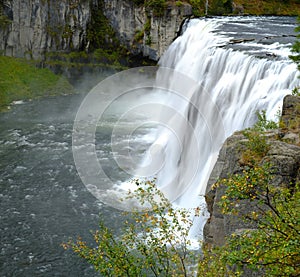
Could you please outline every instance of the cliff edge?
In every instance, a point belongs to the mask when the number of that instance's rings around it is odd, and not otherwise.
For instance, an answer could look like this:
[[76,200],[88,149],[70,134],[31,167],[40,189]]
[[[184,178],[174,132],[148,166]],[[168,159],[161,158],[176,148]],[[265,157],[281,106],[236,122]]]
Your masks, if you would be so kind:
[[[224,215],[218,203],[224,194],[225,188],[223,185],[216,188],[212,185],[218,180],[225,179],[234,174],[241,174],[246,166],[241,155],[245,152],[247,139],[242,132],[237,132],[227,139],[221,150],[216,164],[210,177],[206,191],[206,199],[210,216],[204,228],[204,239],[206,244],[217,246],[224,245],[227,237],[234,233],[238,233],[241,229],[254,228],[233,215]],[[268,161],[272,164],[274,177],[273,180],[275,186],[286,184],[292,185],[300,181],[300,97],[289,95],[284,98],[281,123],[280,129],[270,131],[265,134],[269,148],[261,163]],[[250,207],[246,202],[241,204],[239,208],[242,211],[248,212]]]

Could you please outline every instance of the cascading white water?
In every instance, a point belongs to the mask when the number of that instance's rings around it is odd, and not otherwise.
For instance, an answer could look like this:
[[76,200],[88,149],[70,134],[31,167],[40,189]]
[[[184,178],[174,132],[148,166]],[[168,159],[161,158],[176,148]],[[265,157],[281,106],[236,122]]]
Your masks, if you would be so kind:
[[[218,24],[216,21],[192,20],[183,35],[176,39],[161,59],[159,64],[161,68],[171,68],[197,82],[199,86],[192,91],[188,88],[184,100],[171,92],[167,105],[173,107],[180,115],[185,117],[189,126],[181,126],[176,114],[169,120],[173,122],[171,128],[160,128],[156,142],[151,147],[159,146],[163,151],[158,152],[152,151],[152,155],[164,155],[164,164],[158,174],[158,185],[167,196],[178,205],[185,207],[195,207],[204,200],[198,196],[204,194],[209,176],[217,158],[218,152],[226,138],[231,135],[234,131],[243,129],[253,125],[256,119],[255,112],[265,110],[268,119],[275,119],[278,112],[281,108],[283,97],[299,84],[296,66],[286,58],[271,60],[248,55],[242,52],[224,48],[231,38],[215,33]],[[169,85],[169,91],[173,91],[176,85],[184,87],[176,74],[172,75],[163,70],[158,70],[158,83],[162,80]],[[279,49],[288,57],[289,49]]]

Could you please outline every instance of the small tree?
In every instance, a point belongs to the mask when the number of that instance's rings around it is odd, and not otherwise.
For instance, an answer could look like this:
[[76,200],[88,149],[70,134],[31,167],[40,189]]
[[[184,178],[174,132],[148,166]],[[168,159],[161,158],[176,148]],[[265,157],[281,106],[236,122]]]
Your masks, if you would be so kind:
[[[272,176],[269,164],[265,164],[259,167],[254,167],[244,171],[243,174],[236,174],[227,179],[221,181],[220,183],[226,187],[226,192],[221,201],[222,210],[224,214],[232,214],[252,223],[258,227],[246,230],[238,234],[234,233],[228,239],[222,259],[229,265],[234,265],[241,269],[245,266],[253,270],[263,269],[267,276],[300,276],[300,255],[299,251],[300,233],[300,188],[299,184],[293,187],[277,187],[272,184]],[[247,201],[252,208],[246,213],[240,213],[238,205],[242,201]]]
[[125,221],[122,235],[118,237],[114,235],[112,231],[101,221],[99,230],[93,233],[94,240],[96,244],[94,246],[90,246],[80,238],[75,242],[71,240],[67,243],[63,244],[64,248],[71,248],[73,251],[93,265],[95,269],[105,276],[148,276],[192,276],[191,271],[195,270],[195,266],[197,263],[195,255],[188,249],[191,244],[189,237],[189,230],[193,223],[192,216],[199,216],[200,209],[193,209],[191,210],[174,208],[173,206],[156,187],[153,182],[148,181],[143,183],[137,180],[136,184],[138,188],[129,194],[128,198],[137,200],[142,205],[142,209],[136,210],[130,213],[131,220]]

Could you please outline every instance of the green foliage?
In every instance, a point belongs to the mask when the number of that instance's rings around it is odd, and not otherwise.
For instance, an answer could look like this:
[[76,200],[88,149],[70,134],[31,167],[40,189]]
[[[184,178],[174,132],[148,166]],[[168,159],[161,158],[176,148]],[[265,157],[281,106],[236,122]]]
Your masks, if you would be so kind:
[[115,49],[115,51],[122,53],[123,49],[121,48],[115,32],[111,26],[108,20],[103,13],[103,5],[102,1],[99,1],[99,7],[93,7],[92,11],[91,20],[87,28],[87,40],[90,45],[90,50],[93,50],[101,48],[104,49]]
[[219,15],[228,14],[232,12],[232,0],[209,0],[207,4],[207,0],[188,0],[190,1],[186,1],[192,5],[193,13],[196,16],[202,16],[206,14],[206,12],[209,14],[215,15]]
[[203,250],[203,254],[198,263],[197,276],[200,277],[237,277],[241,276],[242,272],[241,270],[237,270],[232,268],[228,266],[228,263],[226,257],[227,253],[228,253],[225,247],[215,248],[211,249],[208,247],[204,247]]
[[151,46],[152,40],[151,41],[151,36],[148,35],[145,42],[146,45]]
[[147,18],[147,20],[144,26],[144,30],[146,34],[149,34],[151,30],[151,18]]
[[261,133],[254,130],[248,130],[243,132],[244,136],[248,139],[245,144],[247,149],[242,153],[242,156],[241,163],[245,165],[252,166],[260,162],[261,160],[265,155],[268,151],[270,147],[267,141],[265,136]]
[[[217,186],[222,184],[226,189],[220,203],[223,213],[228,214],[233,214],[255,224],[256,228],[245,230],[239,234],[233,233],[224,247],[224,253],[221,258],[225,260],[227,264],[240,270],[246,267],[253,270],[257,270],[262,269],[266,276],[299,276],[300,272],[300,254],[299,250],[300,232],[300,188],[299,184],[292,186],[285,187],[283,184],[279,187],[271,185],[272,181],[271,164],[265,164],[259,167],[249,168],[241,174],[237,174],[219,182]],[[237,205],[242,201],[249,201],[249,213],[241,213]]]
[[149,7],[153,12],[153,15],[159,17],[163,16],[167,7],[167,1],[165,0],[146,0],[145,3],[145,7]]
[[64,77],[53,74],[49,69],[39,69],[24,59],[20,59],[4,56],[0,56],[0,109],[2,109],[15,100],[28,99],[37,97],[69,93],[73,92],[73,88]]
[[300,88],[299,87],[295,87],[292,91],[292,95],[295,96],[300,96]]
[[125,221],[122,235],[117,237],[106,227],[104,223],[100,223],[100,229],[93,234],[96,245],[89,246],[79,238],[76,242],[70,241],[63,246],[66,248],[71,248],[73,251],[93,265],[95,269],[106,276],[191,276],[191,272],[196,263],[195,257],[188,247],[191,243],[188,237],[189,230],[192,225],[191,213],[199,215],[199,208],[192,211],[184,209],[176,209],[172,205],[156,187],[153,182],[148,181],[144,184],[137,180],[136,182],[137,188],[134,192],[129,193],[128,199],[137,201],[143,207],[139,210],[135,210],[130,213],[131,220]]
[[[237,0],[208,0],[208,14],[215,15],[229,14],[232,13],[233,3],[243,8],[244,14],[261,15],[298,15],[300,11],[299,4],[299,0]],[[205,15],[206,11],[206,0],[195,0],[169,1],[155,0],[157,1],[149,0],[133,0],[134,3],[138,5],[144,5],[146,6],[150,3],[157,3],[153,6],[158,9],[162,16],[167,5],[163,3],[170,3],[175,2],[174,4],[179,7],[186,2],[192,5],[193,13],[194,16],[201,16]]]
[[145,44],[147,45],[151,45],[151,38],[150,34],[151,30],[151,19],[152,18],[148,17],[146,22],[142,30],[137,30],[134,37],[134,41],[137,42],[142,43],[145,35],[146,35]]
[[241,163],[245,165],[252,166],[259,163],[268,151],[270,147],[265,136],[264,132],[271,129],[275,129],[279,128],[279,124],[271,120],[267,120],[265,111],[261,111],[256,113],[257,117],[257,121],[255,125],[250,129],[246,129],[243,133],[247,140],[245,144],[247,149],[243,151],[241,159]]
[[276,129],[278,128],[278,124],[275,122],[271,120],[268,120],[266,116],[266,112],[267,111],[263,110],[260,112],[256,112],[257,117],[257,121],[253,128],[255,130],[260,131],[258,132],[263,132],[272,129]]
[[201,16],[205,14],[205,10],[206,10],[205,4],[206,0],[189,0],[188,2],[190,3],[192,7],[193,13],[196,16]]
[[269,164],[264,164],[261,166],[249,167],[242,172],[242,174],[236,174],[227,179],[222,180],[221,182],[226,188],[225,195],[222,196],[220,203],[222,207],[222,212],[225,214],[238,214],[239,208],[239,202],[246,199],[253,200],[260,199],[261,195],[271,181],[272,177]]
[[181,7],[183,4],[183,2],[181,1],[176,1],[175,4],[177,7]]
[[0,4],[0,28],[6,28],[11,22],[11,21],[3,12],[3,4]]
[[98,67],[109,68],[117,71],[122,70],[128,69],[128,66],[121,64],[121,59],[124,61],[130,61],[129,57],[123,55],[116,49],[107,49],[99,48],[92,51],[94,52],[88,53],[85,51],[75,51],[67,53],[61,52],[48,52],[45,54],[46,60],[44,63],[45,65],[55,67],[73,68],[90,67]]
[[143,5],[147,8],[149,8],[149,11],[153,11],[153,15],[159,17],[163,16],[167,7],[167,0],[133,0],[133,2],[137,5]]
[[210,14],[219,15],[227,14],[232,12],[232,0],[211,0],[210,3],[209,8],[209,12]]
[[142,42],[144,37],[144,32],[145,34],[144,30],[137,30],[134,37],[134,41],[137,42],[141,43]]
[[284,15],[295,16],[299,15],[300,10],[299,1],[300,0],[291,0],[287,1],[279,0],[250,0],[252,1],[244,0],[235,0],[234,3],[239,6],[243,7],[244,12],[245,14],[260,15]]

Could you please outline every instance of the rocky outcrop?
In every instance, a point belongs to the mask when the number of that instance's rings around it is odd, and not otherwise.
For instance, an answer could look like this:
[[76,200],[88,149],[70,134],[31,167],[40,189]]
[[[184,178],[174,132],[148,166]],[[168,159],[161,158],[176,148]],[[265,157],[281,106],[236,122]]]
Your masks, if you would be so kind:
[[[224,244],[227,237],[234,233],[239,233],[246,229],[251,229],[256,227],[240,219],[233,215],[224,215],[221,210],[218,204],[225,191],[225,186],[220,186],[217,188],[213,188],[213,184],[219,179],[228,178],[230,175],[243,172],[244,167],[241,157],[246,148],[245,142],[248,140],[240,131],[227,139],[219,153],[219,157],[209,180],[206,192],[206,198],[208,209],[210,213],[210,217],[204,228],[204,237],[205,243],[209,245],[220,246]],[[285,96],[282,115],[283,127],[279,130],[272,131],[266,134],[270,147],[266,155],[261,162],[267,161],[271,163],[273,168],[274,174],[273,184],[277,186],[284,184],[294,184],[300,180],[300,147],[295,139],[295,135],[299,140],[299,126],[300,120],[299,109],[300,97],[290,96]],[[252,209],[251,203],[244,201],[239,204],[239,210],[245,214]],[[293,134],[294,140],[290,141],[284,140],[287,134]],[[250,274],[249,276],[255,276]]]
[[0,26],[0,41],[0,48],[5,55],[19,57],[28,56],[35,59],[39,59],[44,55],[46,51],[66,51],[82,49],[86,43],[86,34],[87,26],[91,16],[90,7],[90,3],[88,0],[82,1],[74,1],[64,0],[60,1],[50,0],[5,0],[3,12],[9,19],[11,23],[6,26]]
[[282,120],[281,125],[281,129],[280,136],[282,140],[291,143],[296,144],[300,146],[300,97],[295,97],[291,95],[289,95],[285,97],[283,104]]
[[154,60],[158,60],[158,59],[176,37],[180,29],[182,23],[184,19],[192,14],[192,8],[189,4],[183,3],[178,6],[170,3],[162,16],[156,16],[154,11],[141,6],[135,5],[132,1],[104,0],[104,13],[110,22],[121,42],[133,53],[143,53],[144,56],[147,56]]

